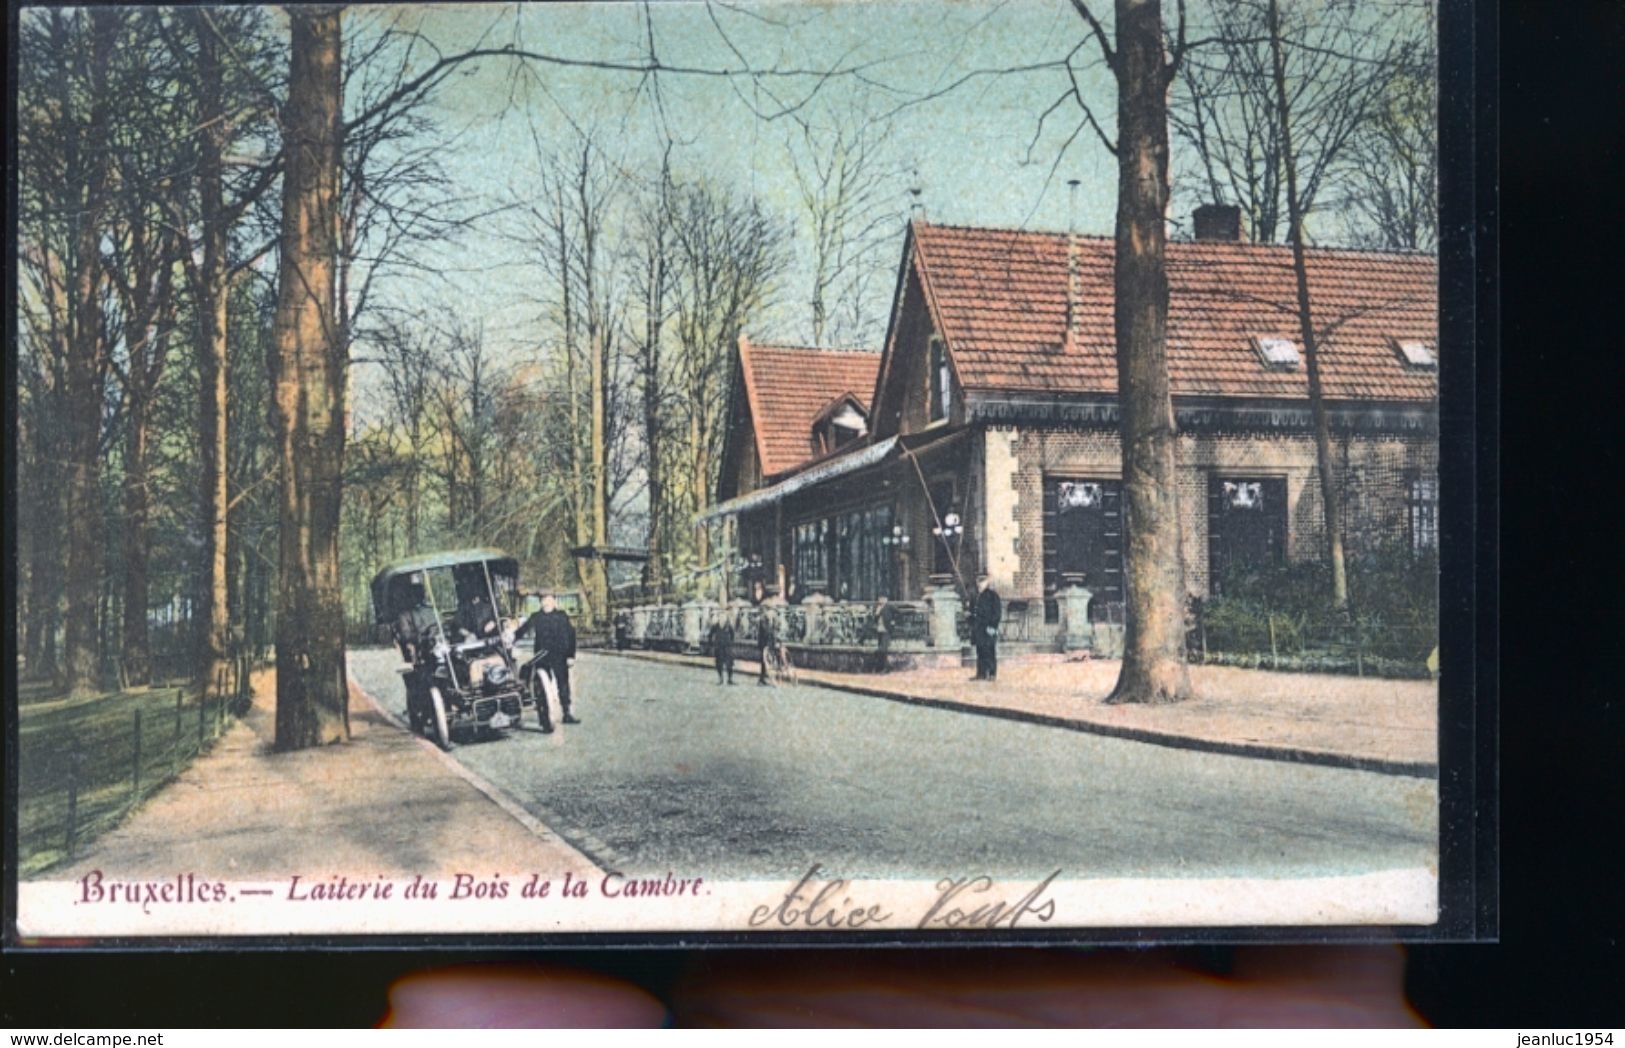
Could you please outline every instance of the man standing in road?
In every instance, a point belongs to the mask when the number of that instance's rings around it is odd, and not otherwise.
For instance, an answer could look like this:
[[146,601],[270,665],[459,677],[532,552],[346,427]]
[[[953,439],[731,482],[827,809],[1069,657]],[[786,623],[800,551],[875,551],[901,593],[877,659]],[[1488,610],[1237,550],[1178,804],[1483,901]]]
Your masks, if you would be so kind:
[[973,602],[970,614],[971,639],[977,655],[977,671],[973,681],[995,681],[997,672],[997,651],[998,629],[1002,615],[1002,605],[999,594],[992,588],[988,574],[984,572],[977,574],[978,592]]
[[[555,684],[559,698],[563,723],[571,725],[581,723],[572,713],[571,671],[576,657],[576,633],[567,615],[558,609],[555,595],[549,591],[543,591],[540,610],[528,618],[514,635],[515,641],[527,635],[533,636],[533,651],[538,655],[533,671],[549,674]],[[544,698],[537,706],[544,734],[552,732],[551,716]]]
[[753,582],[751,599],[757,610],[756,644],[759,660],[759,669],[758,686],[766,686],[770,685],[768,669],[770,651],[776,647],[777,641],[774,625],[772,608],[767,602],[767,593],[765,583],[758,579]]
[[877,648],[876,662],[874,670],[878,675],[888,672],[890,639],[894,613],[886,595],[882,594],[877,599],[873,617],[873,624],[876,636]]
[[718,612],[710,628],[708,639],[713,648],[716,669],[719,685],[724,684],[733,685],[735,629],[731,610],[723,609]]

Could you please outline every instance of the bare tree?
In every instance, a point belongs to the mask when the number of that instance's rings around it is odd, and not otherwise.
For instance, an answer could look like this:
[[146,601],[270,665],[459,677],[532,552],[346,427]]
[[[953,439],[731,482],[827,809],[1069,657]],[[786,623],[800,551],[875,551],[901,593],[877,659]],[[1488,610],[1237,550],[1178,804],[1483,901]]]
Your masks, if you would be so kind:
[[1157,703],[1183,700],[1191,690],[1185,660],[1183,565],[1176,485],[1176,431],[1166,357],[1166,331],[1169,293],[1166,266],[1166,222],[1170,188],[1167,95],[1187,49],[1183,9],[1171,55],[1165,40],[1160,0],[1115,0],[1115,49],[1085,0],[1072,0],[1092,35],[1117,83],[1117,140],[1112,144],[1119,170],[1116,224],[1114,314],[1126,520],[1125,625],[1124,654],[1120,675],[1108,703]]
[[234,240],[245,217],[266,196],[280,171],[275,128],[276,104],[270,69],[276,55],[263,12],[247,9],[195,9],[176,15],[149,13],[169,46],[172,61],[195,118],[188,131],[194,155],[190,196],[169,203],[173,225],[184,239],[181,254],[191,298],[198,377],[197,412],[200,482],[197,491],[204,546],[198,598],[202,609],[196,674],[205,683],[222,679],[228,654],[230,621],[228,568],[229,516],[228,346],[230,285],[266,248],[234,254]]
[[668,145],[653,190],[637,209],[634,218],[631,272],[633,294],[642,313],[642,330],[634,345],[634,368],[640,399],[648,512],[643,585],[658,585],[665,576],[664,552],[668,522],[665,449],[670,408],[662,343],[672,308],[675,272],[671,231],[674,187]]
[[342,583],[338,547],[343,467],[346,352],[336,299],[342,134],[342,35],[338,9],[295,6],[289,10],[292,43],[288,101],[285,107],[281,261],[274,341],[269,361],[280,470],[280,571],[276,634],[277,666],[276,743],[279,749],[296,749],[349,739]]
[[109,233],[108,275],[122,316],[110,366],[122,392],[123,433],[122,619],[120,662],[125,684],[148,684],[151,674],[148,622],[149,594],[151,456],[149,447],[154,401],[169,361],[171,332],[178,304],[174,286],[181,240],[166,221],[170,209],[161,197],[176,191],[166,172],[185,160],[170,148],[169,126],[179,114],[169,111],[161,91],[135,93],[144,84],[131,83],[124,92],[131,116],[140,117],[121,129],[115,155],[116,181]]
[[[754,200],[728,196],[723,191],[703,185],[679,186],[674,194],[675,286],[673,377],[681,394],[676,422],[683,434],[678,482],[686,503],[685,519],[710,504],[725,431],[729,363],[740,332],[767,304],[787,266],[784,228]],[[711,554],[709,534],[702,528],[695,537],[694,558],[698,568],[709,565]]]
[[824,345],[827,332],[836,340],[856,344],[880,337],[884,330],[885,309],[872,310],[871,296],[876,286],[885,287],[890,264],[889,251],[903,217],[899,192],[903,168],[886,154],[891,128],[885,123],[867,123],[860,112],[825,112],[792,116],[797,129],[785,145],[799,196],[811,254],[810,325],[813,345]]
[[50,456],[34,463],[62,493],[53,520],[39,520],[50,531],[68,523],[63,541],[36,545],[36,558],[57,561],[34,574],[41,583],[60,581],[65,632],[61,658],[53,668],[70,694],[94,690],[100,681],[101,645],[99,622],[106,528],[101,494],[105,399],[111,363],[110,298],[103,247],[103,226],[113,202],[112,121],[116,111],[112,65],[126,15],[112,10],[70,11],[55,9],[23,19],[20,54],[25,92],[19,100],[19,153],[33,176],[21,193],[19,252],[23,273],[23,314],[37,361],[33,391],[36,402],[35,448]]
[[1285,50],[1278,1],[1268,0],[1266,16],[1281,154],[1286,181],[1286,198],[1289,220],[1288,238],[1292,249],[1298,315],[1303,342],[1309,396],[1314,427],[1317,463],[1325,522],[1327,550],[1331,572],[1333,605],[1341,610],[1348,606],[1348,586],[1339,487],[1333,474],[1334,465],[1321,379],[1319,342],[1313,316],[1306,266],[1303,222],[1306,209],[1305,198],[1299,195],[1298,158],[1293,146],[1294,118],[1286,76]]
[[[1278,0],[1228,0],[1215,8],[1219,31],[1210,57],[1194,60],[1185,80],[1182,132],[1195,148],[1216,200],[1232,194],[1250,215],[1258,239],[1274,239],[1284,213],[1286,238],[1292,247],[1296,290],[1296,312],[1303,343],[1325,525],[1326,552],[1334,607],[1348,605],[1347,567],[1340,494],[1321,382],[1321,345],[1310,294],[1305,254],[1308,222],[1322,196],[1336,197],[1357,173],[1350,154],[1392,95],[1392,82],[1414,71],[1411,55],[1428,48],[1416,35],[1426,22],[1405,5],[1375,14],[1368,6],[1294,4],[1286,11]],[[1394,224],[1416,226],[1415,206]]]
[[1379,97],[1350,143],[1343,180],[1344,204],[1356,243],[1373,249],[1434,251],[1437,243],[1438,140],[1436,123],[1438,97],[1436,12],[1432,0],[1422,0],[1397,8],[1398,17],[1408,18],[1413,28],[1396,57]]
[[427,323],[421,316],[386,317],[372,339],[379,353],[387,391],[387,411],[384,422],[392,431],[393,442],[401,447],[403,478],[402,498],[407,549],[414,553],[422,550],[423,527],[421,518],[423,465],[436,432],[431,411],[437,363],[418,331]]
[[[521,239],[533,262],[546,275],[548,291],[542,298],[545,314],[557,336],[555,343],[568,417],[568,467],[575,546],[608,546],[614,482],[611,453],[618,435],[611,384],[620,367],[618,350],[624,306],[619,265],[625,253],[611,239],[624,188],[622,176],[595,144],[596,135],[578,127],[568,151],[551,155],[536,136],[537,190],[523,195],[535,198],[522,204],[526,227]],[[577,560],[577,572],[589,602],[589,617],[601,614],[607,601],[607,579],[602,560],[584,557]]]
[[[1368,130],[1393,77],[1418,43],[1415,13],[1392,2],[1379,9],[1367,4],[1290,2],[1286,8],[1273,8],[1264,0],[1214,0],[1208,9],[1212,23],[1201,47],[1192,49],[1175,89],[1170,124],[1187,147],[1193,185],[1211,202],[1240,206],[1253,240],[1272,243],[1286,238],[1289,206],[1286,173],[1288,154],[1283,128],[1283,108],[1296,116],[1294,164],[1298,183],[1295,205],[1307,218],[1326,200],[1346,195],[1346,180],[1358,173],[1350,163],[1350,149]],[[1273,40],[1283,42],[1284,92],[1275,90]]]

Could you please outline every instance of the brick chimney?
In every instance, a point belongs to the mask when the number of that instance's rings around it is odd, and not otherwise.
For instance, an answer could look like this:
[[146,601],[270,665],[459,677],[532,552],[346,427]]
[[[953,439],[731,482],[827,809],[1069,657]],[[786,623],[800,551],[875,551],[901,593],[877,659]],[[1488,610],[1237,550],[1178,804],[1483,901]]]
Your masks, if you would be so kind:
[[1239,242],[1246,239],[1242,226],[1241,211],[1237,205],[1215,204],[1205,204],[1196,208],[1193,215],[1194,236],[1197,241],[1216,241]]
[[1069,212],[1067,246],[1067,275],[1066,304],[1062,346],[1065,350],[1072,348],[1076,337],[1079,291],[1079,274],[1080,266],[1077,230],[1077,199],[1080,180],[1072,179],[1068,181],[1069,193]]

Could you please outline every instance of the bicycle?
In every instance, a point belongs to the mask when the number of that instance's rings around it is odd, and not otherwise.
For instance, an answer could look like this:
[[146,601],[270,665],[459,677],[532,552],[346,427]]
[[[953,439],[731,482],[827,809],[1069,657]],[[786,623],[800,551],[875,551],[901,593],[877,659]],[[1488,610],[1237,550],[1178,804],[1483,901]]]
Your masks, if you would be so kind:
[[768,678],[775,685],[782,683],[794,685],[798,679],[795,665],[790,658],[787,646],[782,643],[765,649],[763,655],[766,661]]

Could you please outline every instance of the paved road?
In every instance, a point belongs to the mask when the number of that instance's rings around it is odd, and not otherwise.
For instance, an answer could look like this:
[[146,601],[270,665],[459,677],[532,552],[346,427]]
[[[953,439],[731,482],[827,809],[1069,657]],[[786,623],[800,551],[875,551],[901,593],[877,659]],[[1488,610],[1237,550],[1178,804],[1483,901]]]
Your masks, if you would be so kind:
[[[747,676],[735,687],[718,687],[710,671],[601,654],[584,654],[575,669],[581,724],[542,736],[529,718],[522,733],[458,746],[454,755],[602,863],[632,873],[703,869],[718,877],[797,877],[816,861],[847,876],[935,876],[948,869],[1008,877],[1041,876],[1060,866],[1067,876],[1316,876],[1418,866],[1436,861],[1436,788],[1431,781],[1197,753],[892,702],[809,687],[759,688]],[[405,711],[392,651],[356,651],[350,655],[351,673],[389,709]]]

